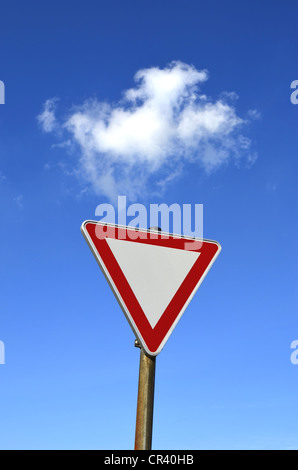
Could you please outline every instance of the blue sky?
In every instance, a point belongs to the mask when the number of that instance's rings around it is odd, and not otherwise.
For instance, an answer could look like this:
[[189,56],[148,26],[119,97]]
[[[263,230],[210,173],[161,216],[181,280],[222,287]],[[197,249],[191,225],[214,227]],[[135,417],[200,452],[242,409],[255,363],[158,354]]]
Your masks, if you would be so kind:
[[[113,197],[94,183],[111,168],[116,190],[147,206],[151,203],[204,203],[204,236],[219,241],[223,250],[157,360],[153,449],[298,449],[297,414],[298,367],[290,362],[290,343],[298,338],[297,301],[297,152],[298,106],[292,105],[290,83],[298,78],[297,2],[175,1],[88,1],[8,2],[0,6],[0,78],[5,84],[5,105],[0,105],[1,287],[0,338],[5,343],[6,365],[0,365],[0,449],[129,449],[133,447],[137,390],[139,351],[134,348],[134,336],[81,234],[80,225],[86,219],[95,219],[95,207]],[[164,161],[153,153],[134,152],[139,164],[132,163],[122,149],[116,151],[121,164],[100,150],[100,162],[95,173],[87,174],[81,160],[87,153],[75,133],[64,126],[75,113],[90,117],[94,103],[102,113],[104,103],[109,107],[105,117],[111,125],[114,109],[131,110],[132,104],[124,100],[125,90],[142,91],[142,84],[133,78],[141,70],[173,70],[173,62],[209,73],[196,92],[212,106],[220,101],[242,123],[217,132],[216,139],[204,134],[217,156],[230,143],[221,164],[211,166],[201,146],[178,145],[169,137],[164,144]],[[37,117],[43,115],[47,100],[51,100],[54,123],[49,132]],[[237,156],[231,150],[241,142],[248,143]],[[141,175],[144,187],[131,194]],[[188,94],[185,107],[192,105]],[[123,173],[125,185],[119,186]]]

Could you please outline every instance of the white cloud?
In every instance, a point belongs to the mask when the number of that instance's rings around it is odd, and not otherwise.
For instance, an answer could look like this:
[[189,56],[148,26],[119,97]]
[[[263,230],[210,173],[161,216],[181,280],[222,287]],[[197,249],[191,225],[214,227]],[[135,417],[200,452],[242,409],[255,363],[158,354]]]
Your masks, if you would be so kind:
[[13,201],[17,204],[19,208],[22,208],[23,206],[23,194],[21,194],[19,195],[14,198],[13,197]]
[[77,144],[79,148],[79,161],[75,171],[77,175],[90,185],[95,192],[113,199],[119,194],[125,194],[132,199],[143,193],[149,181],[154,180],[156,187],[162,188],[180,174],[186,162],[198,163],[198,171],[204,170],[210,172],[234,158],[238,160],[245,155],[249,159],[250,140],[241,134],[241,129],[247,122],[238,116],[232,103],[236,97],[235,93],[223,93],[219,99],[214,100],[201,93],[200,87],[208,78],[208,72],[204,70],[199,71],[194,66],[175,61],[162,69],[155,67],[139,70],[134,78],[136,87],[124,91],[122,100],[113,105],[93,100],[87,101],[70,112],[69,116],[58,123],[55,116],[56,99],[46,101],[43,112],[37,118],[46,132],[62,130],[67,134],[67,141],[70,148]]
[[261,114],[258,110],[254,109],[250,109],[249,111],[248,109],[248,114],[249,118],[253,120],[257,120],[261,119]]
[[44,132],[48,133],[52,132],[56,129],[57,125],[55,114],[55,111],[57,98],[51,98],[53,99],[49,99],[45,102],[43,111],[37,117],[37,119],[41,126],[44,131]]

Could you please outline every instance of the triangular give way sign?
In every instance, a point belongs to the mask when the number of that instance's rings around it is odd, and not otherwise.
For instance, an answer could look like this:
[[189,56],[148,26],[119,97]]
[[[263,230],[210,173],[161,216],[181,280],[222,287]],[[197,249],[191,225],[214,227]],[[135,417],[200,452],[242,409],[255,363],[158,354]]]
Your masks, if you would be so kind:
[[153,230],[146,230],[94,221],[86,221],[81,225],[81,230],[113,291],[137,338],[147,354],[154,356],[159,354],[205,276],[221,250],[219,243],[208,240],[203,240],[160,232]]

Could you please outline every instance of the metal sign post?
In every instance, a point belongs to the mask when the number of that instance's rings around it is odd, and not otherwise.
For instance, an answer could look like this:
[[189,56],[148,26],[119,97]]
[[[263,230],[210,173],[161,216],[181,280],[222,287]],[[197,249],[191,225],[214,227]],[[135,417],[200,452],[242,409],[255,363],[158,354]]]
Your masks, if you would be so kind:
[[184,312],[221,250],[221,246],[216,241],[199,239],[185,236],[165,233],[158,227],[143,229],[87,220],[81,225],[81,230],[129,323],[137,339],[135,345],[140,347],[140,358],[135,443],[135,450],[151,450],[152,440],[154,394],[156,356],[160,353]]
[[154,396],[155,374],[156,356],[148,356],[144,351],[137,340],[135,342],[135,346],[140,348],[140,357],[139,376],[138,389],[137,412],[136,421],[135,444],[135,450],[151,450],[152,440],[153,418]]
[[[138,393],[136,424],[135,441],[135,450],[151,450],[152,442],[153,419],[154,397],[155,376],[156,356],[147,356],[137,339],[135,342],[135,346],[140,348],[140,357],[139,374]],[[154,230],[160,232],[162,231],[160,227],[150,227],[149,230]]]

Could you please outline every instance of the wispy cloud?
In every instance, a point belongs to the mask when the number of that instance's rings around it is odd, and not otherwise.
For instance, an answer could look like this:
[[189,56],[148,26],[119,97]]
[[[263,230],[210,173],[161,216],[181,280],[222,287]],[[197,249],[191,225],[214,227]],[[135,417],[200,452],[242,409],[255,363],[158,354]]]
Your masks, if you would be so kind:
[[58,126],[58,124],[56,120],[55,114],[56,102],[59,100],[56,98],[52,98],[47,100],[46,99],[43,110],[37,117],[37,119],[43,130],[48,133],[54,131]]
[[208,79],[208,72],[204,70],[197,70],[194,66],[176,61],[163,68],[154,67],[139,70],[134,77],[135,87],[125,91],[121,100],[115,104],[104,103],[96,100],[89,100],[71,110],[66,118],[57,121],[55,114],[56,98],[47,101],[38,119],[45,132],[61,131],[68,148],[78,148],[79,156],[75,173],[97,193],[113,199],[120,193],[132,198],[144,193],[149,183],[160,189],[169,184],[180,175],[186,162],[197,165],[197,171],[211,172],[233,159],[246,158],[247,162],[255,160],[255,153],[250,151],[251,144],[249,139],[241,134],[248,121],[239,117],[234,106],[236,93],[224,93],[215,100],[201,93],[201,87]]
[[13,197],[13,201],[17,204],[19,208],[23,208],[23,194],[21,194],[19,195],[14,198]]

